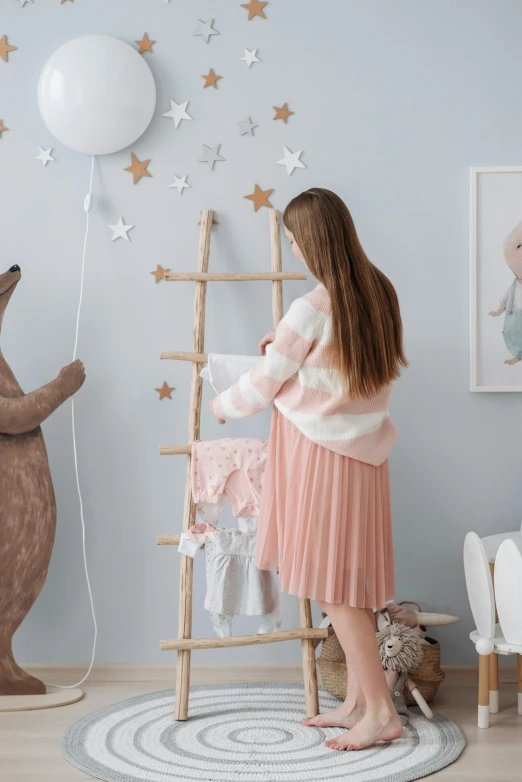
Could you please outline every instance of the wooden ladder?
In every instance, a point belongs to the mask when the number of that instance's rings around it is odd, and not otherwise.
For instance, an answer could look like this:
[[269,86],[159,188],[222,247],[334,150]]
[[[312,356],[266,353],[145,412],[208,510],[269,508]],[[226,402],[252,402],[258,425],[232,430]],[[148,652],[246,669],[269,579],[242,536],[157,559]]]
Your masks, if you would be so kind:
[[[164,446],[160,448],[161,455],[187,455],[186,482],[183,524],[184,533],[195,523],[196,509],[192,497],[191,464],[192,443],[200,438],[202,387],[200,372],[207,360],[204,349],[205,311],[207,281],[240,281],[267,280],[272,282],[272,304],[274,328],[283,317],[283,280],[305,280],[307,275],[299,273],[283,273],[282,266],[280,228],[280,213],[273,209],[270,214],[271,273],[209,273],[210,242],[214,211],[208,210],[202,212],[197,273],[165,272],[165,281],[195,281],[193,352],[162,352],[160,358],[193,362],[189,417],[188,444]],[[182,555],[180,573],[179,627],[177,639],[161,641],[160,650],[177,650],[176,694],[174,720],[188,720],[191,650],[200,649],[245,646],[300,639],[302,646],[302,656],[306,711],[306,717],[315,716],[319,711],[315,648],[320,640],[328,637],[329,629],[313,628],[310,603],[309,599],[298,599],[300,628],[256,635],[192,639],[193,558]],[[179,545],[180,535],[158,535],[158,545]]]

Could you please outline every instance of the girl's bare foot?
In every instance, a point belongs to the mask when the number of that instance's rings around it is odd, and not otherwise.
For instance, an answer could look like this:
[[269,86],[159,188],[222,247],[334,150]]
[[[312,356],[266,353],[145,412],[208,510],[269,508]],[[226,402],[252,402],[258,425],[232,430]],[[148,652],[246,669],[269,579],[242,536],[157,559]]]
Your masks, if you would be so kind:
[[505,360],[504,363],[508,365],[513,365],[519,362],[521,359],[516,358],[512,358],[512,359]]
[[352,729],[332,739],[325,741],[325,745],[333,749],[353,751],[354,750],[361,750],[371,746],[379,741],[390,741],[401,737],[403,732],[403,726],[399,716],[396,712],[393,714],[387,714],[382,719],[374,717],[370,715],[366,716]]
[[313,726],[321,728],[332,727],[344,727],[351,729],[364,718],[364,706],[356,703],[352,708],[344,703],[337,707],[329,711],[311,718],[301,720],[302,725]]

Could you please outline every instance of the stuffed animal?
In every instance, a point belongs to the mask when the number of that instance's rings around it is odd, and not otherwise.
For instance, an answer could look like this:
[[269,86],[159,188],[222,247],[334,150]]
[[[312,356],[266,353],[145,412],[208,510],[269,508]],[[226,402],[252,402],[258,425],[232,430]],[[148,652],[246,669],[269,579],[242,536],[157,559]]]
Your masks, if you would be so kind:
[[[77,361],[62,369],[56,378],[44,386],[25,395],[0,350],[0,695],[20,695],[45,694],[46,688],[43,682],[21,669],[13,657],[12,638],[41,591],[45,581],[54,541],[56,521],[56,505],[43,435],[40,426],[59,406],[80,389],[86,379],[83,364]],[[7,305],[21,277],[20,267],[16,265],[0,276],[0,330]],[[23,327],[30,329],[24,320]]]
[[388,687],[395,707],[404,724],[408,722],[409,714],[404,698],[404,687],[408,689],[423,713],[430,720],[434,715],[425,700],[408,674],[418,666],[422,660],[423,654],[423,642],[417,630],[397,623],[393,623],[377,633],[377,641]]
[[497,317],[506,311],[503,330],[503,335],[506,346],[512,357],[503,362],[508,365],[513,365],[521,361],[522,357],[522,222],[519,222],[506,238],[504,245],[504,257],[507,264],[514,275],[513,281],[501,300],[498,308],[488,313],[493,317]]
[[424,638],[428,627],[443,626],[460,622],[459,617],[450,615],[417,611],[404,605],[401,605],[390,602],[382,609],[376,612],[375,617],[377,630],[382,630],[393,623],[397,623],[412,628],[416,629],[420,637]]

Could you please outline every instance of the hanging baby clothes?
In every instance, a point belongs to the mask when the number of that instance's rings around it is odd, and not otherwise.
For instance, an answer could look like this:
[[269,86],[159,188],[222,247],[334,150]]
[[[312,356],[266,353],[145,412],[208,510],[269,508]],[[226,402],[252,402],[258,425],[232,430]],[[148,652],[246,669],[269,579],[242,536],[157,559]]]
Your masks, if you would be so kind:
[[[211,613],[212,624],[219,636],[231,635],[231,622],[234,615],[264,615],[258,633],[276,631],[281,625],[280,587],[278,574],[274,571],[260,571],[255,564],[257,521],[262,481],[268,447],[268,441],[249,438],[226,438],[218,441],[196,441],[192,447],[192,475],[193,497],[196,504],[198,523],[182,536],[179,551],[193,557],[195,548],[205,545],[207,590],[204,607]],[[238,520],[238,528],[224,529],[215,527],[228,499],[231,505],[233,514]]]
[[209,380],[214,391],[218,394],[226,390],[236,383],[242,375],[250,371],[260,360],[260,356],[229,355],[217,354],[209,354],[207,364],[200,373],[201,378]]
[[268,448],[268,441],[249,438],[226,438],[215,441],[197,441],[192,444],[192,484],[194,503],[216,504],[221,502],[224,494],[229,498],[233,514],[236,518],[243,517],[258,516],[261,489]]
[[198,549],[205,546],[207,589],[204,606],[210,612],[213,626],[219,636],[231,636],[231,623],[234,615],[265,615],[257,633],[271,632],[281,628],[281,617],[279,576],[275,572],[259,570],[255,564],[255,551],[257,524],[257,518],[238,518],[238,528],[230,529],[219,528],[207,523],[197,523],[186,533],[182,533],[178,551],[188,556],[194,557]]
[[191,527],[188,533],[182,533],[180,537],[180,542],[178,548],[178,553],[194,558],[198,550],[205,544],[207,537],[211,537],[219,534],[219,529],[211,524],[201,522],[196,524]]
[[[272,571],[262,571],[255,566],[255,554],[257,518],[238,518],[238,529],[223,529],[215,536],[209,536],[205,544],[207,590],[204,606],[211,614],[231,617],[235,615],[266,615],[259,632],[267,632],[279,629],[281,622],[280,595],[279,576]],[[219,622],[222,633],[214,626],[219,635],[231,635],[231,620]]]

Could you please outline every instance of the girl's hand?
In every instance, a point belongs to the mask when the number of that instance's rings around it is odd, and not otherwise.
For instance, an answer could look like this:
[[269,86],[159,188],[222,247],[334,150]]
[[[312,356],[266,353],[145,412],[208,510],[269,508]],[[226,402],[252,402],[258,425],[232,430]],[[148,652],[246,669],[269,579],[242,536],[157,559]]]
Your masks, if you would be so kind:
[[264,356],[266,353],[266,346],[274,342],[275,338],[275,332],[276,331],[272,330],[265,335],[262,339],[259,344],[259,351],[261,356]]
[[226,423],[227,422],[223,419],[217,419],[219,424],[222,425]]

